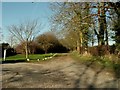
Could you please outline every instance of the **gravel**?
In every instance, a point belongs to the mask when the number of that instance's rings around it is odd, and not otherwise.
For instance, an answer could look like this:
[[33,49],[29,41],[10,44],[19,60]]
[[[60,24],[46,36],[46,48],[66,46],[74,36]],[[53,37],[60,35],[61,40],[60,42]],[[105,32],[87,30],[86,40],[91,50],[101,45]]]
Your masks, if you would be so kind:
[[101,68],[97,70],[95,70],[88,65],[77,63],[78,62],[74,60],[68,56],[60,56],[62,57],[58,57],[54,58],[51,60],[43,62],[33,63],[16,63],[2,64],[2,87],[5,88],[120,88],[120,80],[116,79],[114,74],[104,70],[104,67]]

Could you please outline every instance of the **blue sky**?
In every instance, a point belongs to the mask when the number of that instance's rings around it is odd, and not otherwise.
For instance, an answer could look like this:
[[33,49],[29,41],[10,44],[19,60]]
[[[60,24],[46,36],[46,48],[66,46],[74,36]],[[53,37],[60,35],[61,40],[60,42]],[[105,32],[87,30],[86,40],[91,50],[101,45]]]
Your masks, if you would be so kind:
[[42,29],[41,33],[45,32],[49,30],[50,30],[49,20],[50,16],[51,18],[52,12],[50,8],[50,3],[46,2],[38,2],[34,3],[30,2],[3,2],[2,5],[2,25],[4,37],[3,36],[3,41],[6,42],[8,41],[9,32],[8,31],[6,28],[6,27],[11,25],[13,24],[17,24],[26,20],[33,20],[38,18],[39,19],[38,21],[42,23],[45,27]]
[[[31,20],[39,18],[39,22],[41,22],[44,26],[44,27],[41,31],[41,33],[45,32],[50,30],[50,26],[49,19],[53,13],[50,8],[50,4],[52,3],[48,2],[38,2],[34,3],[30,2],[2,2],[2,7],[1,6],[1,2],[0,4],[0,8],[2,8],[2,11],[1,9],[0,11],[0,15],[1,15],[2,15],[2,27],[3,31],[2,29],[3,35],[2,42],[8,42],[9,44],[9,37],[10,35],[7,29],[6,28],[6,27],[11,25],[13,24],[17,24],[24,21],[25,20],[29,20],[29,19]],[[114,43],[112,42],[114,41],[110,41],[110,44]],[[0,17],[1,20],[1,16],[0,16]],[[1,21],[0,24],[1,26]]]

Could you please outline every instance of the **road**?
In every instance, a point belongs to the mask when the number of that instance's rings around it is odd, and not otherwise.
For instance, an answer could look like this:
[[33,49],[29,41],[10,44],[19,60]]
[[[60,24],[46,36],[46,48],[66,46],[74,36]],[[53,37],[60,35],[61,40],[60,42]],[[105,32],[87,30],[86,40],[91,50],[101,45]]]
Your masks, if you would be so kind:
[[120,85],[119,80],[115,78],[114,74],[107,71],[103,67],[95,69],[91,67],[92,63],[84,64],[79,63],[71,58],[68,54],[67,56],[56,57],[51,60],[43,62],[33,63],[12,63],[2,64],[2,87],[5,88],[118,88]]

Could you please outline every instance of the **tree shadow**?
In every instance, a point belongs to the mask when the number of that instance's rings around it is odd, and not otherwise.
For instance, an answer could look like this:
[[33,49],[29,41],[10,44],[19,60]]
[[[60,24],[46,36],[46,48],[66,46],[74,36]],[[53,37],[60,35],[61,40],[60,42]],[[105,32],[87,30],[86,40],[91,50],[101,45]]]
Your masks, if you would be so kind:
[[[96,84],[97,81],[100,73],[104,72],[106,68],[105,67],[104,65],[102,66],[96,71],[95,72],[94,76],[93,76],[92,80],[88,85],[88,82],[86,86],[85,84],[85,88],[87,88],[89,90],[93,90],[97,88],[107,88],[105,89],[109,88],[113,88],[117,89],[120,88],[119,85],[120,85],[120,81],[119,79],[119,83],[116,77],[114,77],[116,78],[112,80],[108,80],[100,84]],[[93,62],[94,64],[94,61],[89,62],[91,63],[85,64],[83,64],[87,67],[82,71],[82,73],[78,75],[79,77],[79,78],[75,80],[74,84],[74,88],[83,88],[83,86],[81,84],[82,81],[83,83],[82,79],[85,75],[88,69],[92,67],[93,64],[94,66]],[[87,79],[86,77],[86,81],[89,81]],[[103,80],[105,79],[103,78],[102,78]],[[109,86],[112,85],[114,86]]]
[[[12,73],[13,75],[7,79],[3,81],[2,80],[2,84],[10,83],[13,82],[18,81],[22,78],[18,77],[20,78],[15,78],[18,74],[19,76],[19,72],[13,72],[9,70],[1,70],[5,72],[4,73],[8,74]],[[7,82],[6,83],[6,81],[7,81]]]
[[[82,73],[78,75],[79,77],[79,79],[75,80],[74,84],[74,88],[80,88],[80,86],[81,88],[80,83],[82,76],[84,76],[86,72],[88,69],[89,67],[90,69],[90,67],[94,61],[90,61],[92,62],[85,64],[87,65],[83,64],[86,66],[82,72]],[[95,87],[93,86],[92,84],[91,88]]]
[[[74,66],[72,65],[76,65],[76,63],[78,62],[74,62],[64,67],[57,68],[53,70],[52,70],[49,68],[44,70],[42,69],[38,72],[29,71],[25,72],[23,76],[21,77],[23,78],[15,78],[17,74],[17,73],[12,77],[8,79],[9,83],[11,82],[15,82],[20,80],[22,80],[20,79],[25,80],[26,76],[28,78],[30,78],[33,74],[34,80],[36,80],[36,81],[40,79],[39,83],[47,82],[48,80],[52,80],[50,81],[56,83],[54,84],[59,84],[59,82],[63,84],[66,84],[70,82],[71,81],[67,81],[70,80],[71,80],[72,76],[71,78],[66,75],[67,74],[63,72],[65,71],[61,71],[67,68]],[[85,87],[86,88],[89,90],[93,90],[97,88],[99,88],[99,86],[102,86],[102,88],[114,88],[114,86],[112,87],[113,86],[109,86],[117,82],[119,83],[117,79],[116,78],[112,80],[108,80],[102,83],[96,85],[97,79],[98,81],[99,74],[101,74],[102,73],[104,75],[102,72],[105,70],[105,66],[100,66],[102,67],[97,66],[99,67],[95,67],[99,69],[97,69],[92,77],[94,77],[91,80],[91,82],[86,84]],[[72,80],[73,84],[73,89],[78,90],[76,89],[83,88],[82,84],[81,83],[83,82],[83,77],[87,77],[86,76],[86,72],[88,73],[87,71],[90,69],[92,69],[92,65],[93,67],[95,61],[93,59],[92,61],[85,63],[83,63],[84,67],[85,66],[83,70],[77,72],[74,74],[78,76],[78,78],[76,79],[74,78],[73,82]],[[84,78],[86,82],[87,81],[89,80],[86,78]],[[120,87],[118,86],[116,86],[115,89]],[[66,82],[66,76],[68,79]],[[80,66],[82,64],[77,64],[78,65]],[[6,70],[4,71],[8,71],[10,70]],[[103,78],[102,78],[103,80],[105,79]],[[69,86],[68,87],[69,89]]]
[[120,63],[116,64],[114,64],[113,67],[113,69],[115,73],[116,78],[119,79],[120,79]]

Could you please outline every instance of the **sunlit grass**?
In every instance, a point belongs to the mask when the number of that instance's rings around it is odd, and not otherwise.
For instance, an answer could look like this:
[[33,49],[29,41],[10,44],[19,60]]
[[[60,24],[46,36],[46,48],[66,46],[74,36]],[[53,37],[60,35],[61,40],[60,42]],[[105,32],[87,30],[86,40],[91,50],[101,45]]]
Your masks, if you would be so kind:
[[111,71],[112,70],[115,74],[117,78],[120,78],[120,58],[116,57],[118,56],[116,55],[111,54],[113,55],[109,54],[111,55],[100,56],[94,56],[87,54],[89,55],[83,56],[85,55],[80,55],[80,54],[76,52],[72,52],[71,54],[72,58],[79,62],[83,64],[91,63],[91,65],[89,66],[94,67],[94,69],[101,67],[105,67],[107,69]]
[[[40,59],[40,60],[44,58],[52,56],[54,54],[49,53],[51,54],[31,54],[29,55],[29,59],[32,60]],[[6,61],[9,60],[26,60],[25,55],[21,54],[17,54],[17,55],[6,57]],[[1,59],[2,61],[2,58]]]
[[98,56],[93,56],[89,54],[87,55],[83,55],[78,53],[78,52],[75,51],[71,53],[72,58],[73,58],[78,61],[81,62],[85,63],[88,62],[93,62],[94,64],[101,65],[106,67],[111,68],[115,67],[117,64],[117,67],[120,66],[120,58],[119,58],[115,55],[110,55],[100,56],[102,57]]
[[[28,56],[30,61],[35,62],[33,61],[38,61],[38,58],[40,60],[44,60],[42,59],[48,60],[44,58],[46,58],[51,59],[47,57],[58,57],[64,55],[60,53],[49,53],[47,54],[31,54]],[[25,55],[21,54],[17,54],[17,55],[6,57],[6,61],[27,61],[25,57]],[[3,61],[3,58],[0,58],[0,61]]]

